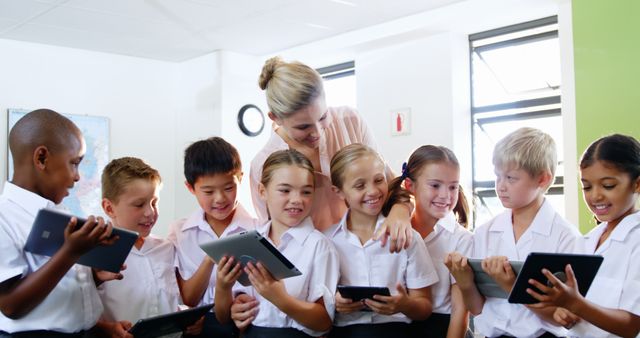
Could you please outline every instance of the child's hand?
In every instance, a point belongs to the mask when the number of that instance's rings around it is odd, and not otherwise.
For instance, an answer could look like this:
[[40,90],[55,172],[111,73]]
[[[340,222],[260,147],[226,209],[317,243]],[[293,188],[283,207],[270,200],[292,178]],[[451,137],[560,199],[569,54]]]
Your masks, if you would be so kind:
[[97,333],[99,337],[118,338],[133,338],[133,335],[128,332],[128,331],[132,326],[131,322],[127,321],[112,322],[101,320],[96,324],[96,329],[99,330]]
[[362,301],[355,302],[348,298],[343,298],[338,291],[336,292],[335,299],[336,307],[336,311],[340,313],[351,313],[359,311],[366,307],[364,305]]
[[76,229],[77,219],[76,217],[72,217],[65,229],[65,241],[63,246],[71,255],[79,257],[80,256],[98,245],[109,245],[113,243],[117,240],[117,237],[110,238],[112,231],[112,226],[110,223],[106,223],[102,217],[89,216],[86,222],[78,229]]
[[205,316],[203,316],[199,319],[193,324],[187,327],[185,331],[184,330],[184,335],[190,335],[194,336],[198,335],[202,332],[204,321]]
[[467,288],[473,286],[474,282],[474,275],[472,270],[468,263],[468,259],[464,256],[458,252],[450,252],[445,258],[444,263],[447,267],[451,274],[455,279],[459,287],[463,288]]
[[[98,286],[105,282],[113,280],[122,280],[124,276],[121,272],[115,273],[108,271],[92,268],[93,275],[96,286]],[[125,263],[121,267],[120,271],[124,271],[127,267]]]
[[578,284],[573,271],[570,265],[567,265],[565,269],[567,280],[566,284],[561,281],[548,270],[543,268],[542,272],[548,280],[551,285],[550,287],[530,278],[529,283],[535,287],[543,293],[541,294],[529,288],[525,291],[542,303],[550,305],[562,307],[572,311],[572,306],[576,304],[577,301],[583,297],[578,291]]
[[258,313],[259,309],[258,305],[259,303],[255,298],[249,295],[245,294],[240,294],[236,296],[231,307],[231,317],[235,324],[238,329],[242,331],[248,327],[256,317]]
[[553,319],[559,324],[567,329],[572,328],[575,324],[581,320],[581,318],[566,309],[561,307],[557,307],[553,315]]
[[287,295],[285,287],[282,281],[275,280],[269,271],[259,262],[255,266],[253,263],[249,262],[245,268],[245,272],[248,274],[250,282],[258,293],[275,305],[280,298],[281,300],[283,296]]
[[389,296],[375,295],[373,296],[374,300],[368,299],[365,300],[365,304],[375,312],[385,315],[392,315],[399,312],[403,312],[406,306],[409,301],[409,296],[407,291],[403,285],[397,284],[396,288],[398,292],[398,295]]
[[494,256],[485,258],[482,262],[482,268],[491,278],[495,280],[498,285],[506,292],[509,293],[514,285],[516,278],[516,276],[511,266],[507,257],[503,256]]
[[242,273],[241,264],[235,262],[234,258],[232,257],[223,256],[220,260],[217,266],[216,283],[216,288],[223,290],[227,290],[231,289],[231,288]]

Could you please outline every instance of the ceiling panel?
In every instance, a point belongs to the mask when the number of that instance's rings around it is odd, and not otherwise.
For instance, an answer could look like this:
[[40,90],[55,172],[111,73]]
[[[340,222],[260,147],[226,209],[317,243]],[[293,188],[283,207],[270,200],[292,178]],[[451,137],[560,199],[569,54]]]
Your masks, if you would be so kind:
[[264,55],[362,28],[463,0],[0,0],[0,38],[5,38],[129,55],[134,55],[164,60],[181,61],[219,50],[227,50],[257,55]]

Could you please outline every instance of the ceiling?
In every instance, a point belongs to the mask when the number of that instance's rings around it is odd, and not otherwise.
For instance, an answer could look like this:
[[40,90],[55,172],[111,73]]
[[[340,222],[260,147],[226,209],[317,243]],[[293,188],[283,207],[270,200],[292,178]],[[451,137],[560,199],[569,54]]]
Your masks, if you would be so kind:
[[452,4],[462,0],[0,0],[0,39],[9,39],[169,61],[183,61],[219,50],[225,50],[256,55],[264,55],[344,33]]

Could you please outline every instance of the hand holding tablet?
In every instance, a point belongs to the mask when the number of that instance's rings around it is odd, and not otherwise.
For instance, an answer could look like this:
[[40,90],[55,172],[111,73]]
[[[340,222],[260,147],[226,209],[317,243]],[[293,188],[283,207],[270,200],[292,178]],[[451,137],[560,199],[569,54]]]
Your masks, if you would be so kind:
[[[52,256],[65,244],[65,234],[68,225],[73,216],[64,213],[57,210],[49,209],[41,209],[37,214],[25,245],[25,250],[37,254],[48,256]],[[115,273],[119,272],[135,241],[138,237],[137,233],[124,229],[114,227],[109,240],[110,245],[91,245],[92,248],[81,248],[80,251],[86,251],[77,261],[78,264],[89,266],[97,269],[104,270]],[[87,221],[84,219],[76,217],[76,230],[70,233],[72,235],[79,231],[85,231],[81,228]],[[97,231],[101,231],[96,227],[90,232]]]
[[[566,281],[572,277],[578,281],[579,293],[585,296],[603,260],[603,256],[593,255],[587,255],[552,253],[533,253],[529,254],[524,262],[510,261],[512,267],[517,277],[512,289],[508,294],[482,269],[482,259],[468,259],[474,273],[474,280],[480,293],[487,297],[507,298],[510,303],[529,304],[538,303],[545,292],[553,289],[548,285],[556,285],[561,281]],[[571,275],[564,269],[570,264],[573,270]],[[532,291],[540,297],[534,297],[527,289]],[[530,284],[531,280],[538,281]],[[547,270],[544,274],[543,269]]]
[[[243,268],[250,262],[255,266],[259,262],[267,269],[276,280],[301,275],[302,273],[264,237],[256,231],[253,230],[199,245],[214,261],[219,262],[225,256],[230,257],[234,257],[234,261],[239,262]],[[245,286],[251,285],[247,274],[244,271],[238,279],[239,283]]]

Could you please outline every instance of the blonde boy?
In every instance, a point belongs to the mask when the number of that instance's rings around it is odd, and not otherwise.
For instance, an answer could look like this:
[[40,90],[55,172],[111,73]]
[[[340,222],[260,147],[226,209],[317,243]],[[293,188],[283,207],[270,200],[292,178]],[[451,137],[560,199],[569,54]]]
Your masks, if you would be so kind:
[[[506,210],[485,224],[477,228],[474,234],[473,258],[483,258],[483,268],[506,292],[510,291],[515,281],[515,275],[507,261],[512,260],[523,261],[530,252],[575,252],[581,243],[581,236],[576,227],[570,224],[558,214],[544,196],[549,187],[553,183],[557,161],[555,142],[548,134],[534,128],[520,128],[505,137],[496,144],[493,155],[493,161],[496,177],[496,193]],[[476,330],[487,337],[513,336],[525,338],[562,336],[567,332],[552,320],[554,307],[542,310],[522,305],[508,303],[506,299],[481,296],[473,282],[473,273],[467,264],[466,258],[457,253],[452,253],[446,258],[446,263],[463,293],[467,308],[476,316],[474,320]]]
[[104,283],[98,289],[101,298],[105,308],[103,319],[110,321],[126,321],[134,323],[141,319],[177,311],[180,300],[176,278],[173,267],[176,253],[171,242],[152,235],[151,231],[158,218],[158,203],[161,178],[158,172],[140,159],[131,157],[124,157],[111,161],[104,169],[102,176],[102,207],[115,226],[138,232],[139,237],[125,262],[127,269],[122,271],[124,277],[121,281]]

